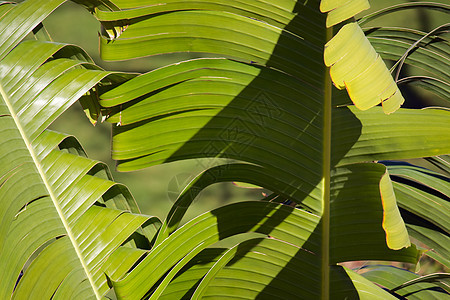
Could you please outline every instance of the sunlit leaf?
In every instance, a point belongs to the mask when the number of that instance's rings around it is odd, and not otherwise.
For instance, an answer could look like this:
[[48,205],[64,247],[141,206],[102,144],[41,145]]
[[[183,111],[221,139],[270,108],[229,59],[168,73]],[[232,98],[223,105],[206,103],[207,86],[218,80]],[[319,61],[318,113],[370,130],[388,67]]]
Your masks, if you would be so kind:
[[324,58],[326,66],[330,66],[330,74],[334,84],[339,88],[346,88],[355,106],[362,110],[366,110],[382,102],[384,113],[389,114],[397,110],[404,101],[400,91],[395,83],[383,61],[372,46],[357,23],[350,23],[343,26],[337,34],[325,46]]

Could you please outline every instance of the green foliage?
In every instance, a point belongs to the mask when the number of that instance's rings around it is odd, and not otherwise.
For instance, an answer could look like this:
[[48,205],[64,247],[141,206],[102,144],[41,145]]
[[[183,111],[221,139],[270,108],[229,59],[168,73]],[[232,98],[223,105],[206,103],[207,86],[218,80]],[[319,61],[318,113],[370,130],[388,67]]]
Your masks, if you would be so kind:
[[[243,298],[296,299],[394,299],[399,295],[413,299],[448,297],[447,274],[421,276],[390,267],[372,267],[365,274],[341,266],[344,262],[370,260],[416,263],[423,252],[448,267],[449,165],[449,110],[441,108],[415,110],[402,108],[387,116],[379,106],[360,112],[345,94],[332,87],[329,71],[323,61],[323,50],[334,31],[325,24],[339,24],[367,7],[366,0],[341,5],[340,1],[322,1],[329,18],[319,10],[320,1],[282,1],[275,3],[253,0],[231,1],[167,1],[156,6],[153,0],[74,1],[89,9],[101,23],[100,50],[103,59],[121,60],[174,52],[203,53],[206,57],[171,64],[141,75],[102,71],[79,47],[51,42],[41,22],[65,0],[29,0],[16,4],[0,1],[0,210],[0,299],[100,299],[112,294],[119,299]],[[114,124],[112,157],[118,161],[118,170],[131,171],[173,161],[201,158],[205,164],[204,171],[191,180],[179,195],[165,220],[142,215],[126,187],[114,183],[105,165],[87,158],[76,138],[51,131],[46,128],[79,98],[93,124],[101,117]],[[450,50],[443,26],[428,33],[401,28],[363,28],[373,46],[384,59],[397,61],[398,75],[403,66],[419,67],[423,75],[398,79],[399,85],[412,83],[448,100],[448,61]],[[218,182],[240,182],[272,191],[260,201],[243,201],[211,210],[181,225],[186,212],[202,190]],[[429,157],[436,171],[392,160]],[[222,248],[215,243],[246,233],[234,246]],[[445,4],[417,4],[422,7],[450,11]],[[385,92],[383,84],[376,84],[380,89],[367,91],[374,96]],[[410,244],[408,233],[421,244]],[[356,70],[349,61],[343,66]],[[382,13],[397,11],[397,6]]]

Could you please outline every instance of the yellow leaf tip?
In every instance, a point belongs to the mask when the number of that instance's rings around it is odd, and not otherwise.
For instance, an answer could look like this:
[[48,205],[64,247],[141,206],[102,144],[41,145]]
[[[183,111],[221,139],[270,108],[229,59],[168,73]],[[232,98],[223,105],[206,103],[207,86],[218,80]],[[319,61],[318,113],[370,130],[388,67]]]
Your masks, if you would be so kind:
[[397,87],[397,89],[393,95],[386,99],[382,101],[382,104],[383,110],[385,114],[389,114],[393,113],[399,109],[404,102],[405,100],[402,95],[399,89]]
[[371,7],[368,0],[349,0],[345,1],[339,0],[322,0],[320,6],[320,10],[323,12],[328,12],[326,23],[327,28],[331,27],[353,17],[357,14]]
[[394,191],[392,183],[390,179],[388,171],[386,169],[386,173],[381,177],[380,184],[380,192],[383,209],[383,219],[382,226],[386,234],[386,241],[387,245],[390,249],[397,250],[407,247],[411,246],[408,233],[405,225],[398,208]]

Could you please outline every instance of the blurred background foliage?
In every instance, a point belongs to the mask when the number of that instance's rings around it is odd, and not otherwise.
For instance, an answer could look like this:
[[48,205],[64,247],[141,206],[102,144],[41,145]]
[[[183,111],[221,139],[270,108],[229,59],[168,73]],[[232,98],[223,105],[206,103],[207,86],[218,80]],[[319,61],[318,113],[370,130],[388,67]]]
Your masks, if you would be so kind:
[[[84,147],[89,157],[105,162],[109,165],[116,181],[123,183],[128,186],[138,203],[143,213],[164,218],[178,194],[187,182],[205,168],[211,166],[211,162],[198,160],[172,163],[157,166],[141,171],[130,173],[119,173],[115,171],[114,163],[110,157],[110,124],[97,124],[95,128],[89,123],[80,106],[76,104],[52,125],[53,130],[64,132],[76,136]],[[121,62],[106,62],[101,60],[98,49],[98,38],[99,24],[89,12],[68,1],[47,18],[44,24],[54,41],[75,44],[80,46],[88,52],[97,64],[108,70],[139,72],[143,73],[167,64],[200,56],[196,54],[174,54]],[[201,193],[196,202],[188,212],[185,218],[189,219],[198,214],[229,202],[262,198],[267,191],[257,189],[237,187],[230,183],[223,183],[210,187]],[[405,26],[425,31],[429,31],[447,21],[445,15],[435,11],[411,11],[396,13],[383,17],[365,26],[376,26],[381,23],[385,26]],[[426,93],[419,93],[419,98],[408,102],[410,106],[439,105],[439,101],[428,97]],[[392,5],[406,2],[401,0],[371,0],[372,8],[364,14]],[[448,4],[448,0],[435,1]],[[413,97],[417,97],[417,91],[413,91]],[[422,105],[416,100],[425,101]]]

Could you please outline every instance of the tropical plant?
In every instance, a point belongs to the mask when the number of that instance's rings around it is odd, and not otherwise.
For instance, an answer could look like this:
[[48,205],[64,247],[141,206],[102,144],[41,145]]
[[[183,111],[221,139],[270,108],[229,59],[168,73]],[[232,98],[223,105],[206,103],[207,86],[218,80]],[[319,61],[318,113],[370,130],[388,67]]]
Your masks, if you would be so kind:
[[[449,213],[448,197],[450,133],[448,109],[431,107],[423,110],[398,109],[404,100],[396,84],[416,84],[447,100],[450,94],[448,73],[449,43],[445,36],[448,24],[428,33],[400,28],[367,28],[368,40],[359,26],[368,20],[401,9],[420,7],[450,12],[450,6],[437,3],[410,3],[389,8],[356,21],[352,17],[368,7],[368,1],[276,1],[170,0],[163,3],[152,0],[75,0],[90,10],[102,24],[101,53],[104,59],[119,60],[175,52],[208,53],[208,57],[179,62],[141,75],[103,71],[79,47],[51,42],[41,22],[65,0],[29,0],[19,3],[0,1],[0,220],[0,299],[83,299],[111,297],[122,299],[242,298],[295,299],[397,299],[441,299],[448,296],[447,274],[420,276],[392,266],[367,267],[362,274],[344,267],[341,262],[364,260],[377,260],[416,263],[423,251],[410,242],[408,234],[430,249],[424,253],[449,267]],[[226,159],[214,162],[185,187],[164,222],[142,214],[125,186],[114,183],[105,165],[87,158],[76,138],[45,129],[79,97],[92,123],[101,117],[113,123],[113,158],[118,161],[118,170],[130,171],[163,163],[193,158]],[[262,200],[235,203],[207,212],[181,226],[182,217],[200,191],[216,182],[232,181],[263,187],[273,192]],[[398,71],[405,65],[422,68],[424,75],[393,80],[376,50],[384,59],[397,61]],[[216,242],[247,232],[258,233],[229,248],[215,247]],[[393,160],[428,157],[435,166],[439,172]],[[338,91],[332,84],[349,92]]]

